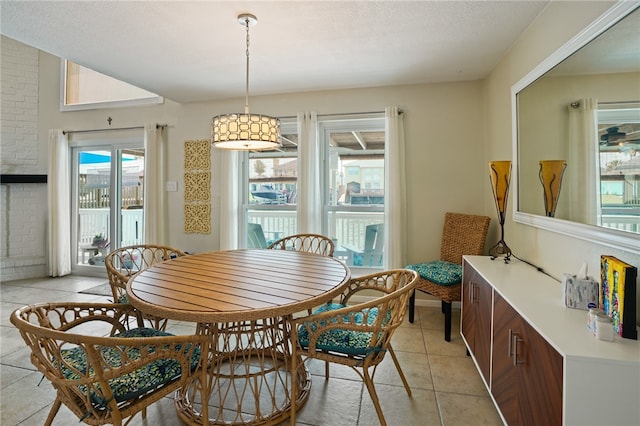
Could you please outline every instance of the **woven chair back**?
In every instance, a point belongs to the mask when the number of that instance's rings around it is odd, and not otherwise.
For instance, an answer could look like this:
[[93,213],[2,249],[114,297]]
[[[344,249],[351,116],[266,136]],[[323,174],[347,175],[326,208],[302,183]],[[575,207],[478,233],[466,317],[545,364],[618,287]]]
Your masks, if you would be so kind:
[[490,221],[488,216],[475,215],[447,212],[445,218],[442,235],[441,246],[441,255],[440,260],[461,264],[463,255],[481,255],[483,252]]
[[105,258],[105,264],[115,302],[122,300],[121,298],[126,294],[126,284],[132,275],[136,274],[158,263],[178,257],[187,255],[186,253],[178,249],[168,246],[144,244],[146,245],[132,245],[119,248],[109,253]]
[[333,256],[335,246],[333,240],[323,235],[306,233],[308,234],[298,234],[285,237],[280,239],[269,245],[268,249],[274,249],[298,251],[319,254],[326,256]]

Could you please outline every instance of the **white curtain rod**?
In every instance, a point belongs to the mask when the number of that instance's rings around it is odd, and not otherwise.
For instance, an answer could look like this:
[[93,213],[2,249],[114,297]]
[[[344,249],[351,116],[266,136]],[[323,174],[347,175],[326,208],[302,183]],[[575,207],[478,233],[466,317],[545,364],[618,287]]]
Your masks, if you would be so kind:
[[[78,133],[86,133],[97,132],[112,131],[131,130],[140,129],[144,129],[144,126],[134,126],[130,127],[110,128],[97,129],[77,130],[63,130],[63,134]],[[169,125],[163,124],[156,124],[156,129],[161,128],[165,128]]]
[[[608,102],[598,102],[598,105],[610,106],[619,105],[630,105],[639,104],[640,102],[640,101],[610,101]],[[571,107],[576,108],[580,107],[580,101],[575,101],[570,103]]]
[[[335,113],[317,114],[317,117],[326,117],[347,116],[365,115],[376,114],[382,114],[386,111],[383,110],[381,111],[358,112],[344,113]],[[284,119],[298,118],[296,117],[298,116],[281,116],[277,118]],[[398,112],[399,114],[403,114],[403,110],[399,110]]]

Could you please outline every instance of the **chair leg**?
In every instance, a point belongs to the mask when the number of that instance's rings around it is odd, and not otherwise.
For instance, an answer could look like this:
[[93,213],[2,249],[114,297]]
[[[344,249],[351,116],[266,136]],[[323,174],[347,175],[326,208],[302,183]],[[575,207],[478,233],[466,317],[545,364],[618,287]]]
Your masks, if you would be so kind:
[[325,361],[325,380],[329,380],[329,370],[330,366],[329,365],[329,361]]
[[[296,414],[297,406],[296,408],[297,396],[297,386],[298,382],[297,371],[298,366],[297,365],[296,352],[295,348],[292,348],[291,368],[292,374],[290,401],[291,408],[290,413],[290,425],[295,426],[296,418]],[[296,346],[294,342],[292,346]]]
[[451,340],[451,303],[449,302],[444,302],[443,300],[442,305],[443,312],[445,316],[445,341],[450,342]]
[[409,322],[412,323],[414,322],[415,308],[415,290],[414,290],[411,295],[409,301]]
[[364,367],[363,370],[363,375],[365,384],[368,390],[373,403],[380,422],[381,426],[386,426],[387,424],[383,414],[377,394],[374,385],[372,378],[368,372],[368,368]]
[[52,423],[61,405],[61,401],[57,398],[56,398],[49,413],[45,422],[45,426],[50,426]]
[[411,390],[409,385],[404,374],[398,361],[395,353],[391,345],[388,345],[388,350],[390,354],[398,372],[408,395],[410,398],[412,395]]

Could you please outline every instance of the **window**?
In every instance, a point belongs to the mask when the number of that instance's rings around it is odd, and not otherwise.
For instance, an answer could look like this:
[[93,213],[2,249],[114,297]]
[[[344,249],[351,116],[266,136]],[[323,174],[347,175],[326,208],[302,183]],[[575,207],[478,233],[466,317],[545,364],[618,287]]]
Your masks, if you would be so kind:
[[320,149],[315,158],[320,169],[321,188],[299,188],[298,169],[298,141],[296,122],[282,123],[283,145],[280,151],[248,153],[245,174],[248,188],[245,205],[249,227],[246,240],[248,247],[262,247],[283,236],[298,233],[297,220],[298,195],[308,191],[319,191],[322,205],[322,234],[332,237],[336,245],[334,256],[343,259],[349,266],[373,268],[381,268],[383,264],[383,241],[385,192],[384,185],[385,177],[384,162],[385,124],[383,113],[358,117],[319,119],[317,131]]
[[325,233],[333,238],[336,244],[334,256],[343,260],[351,267],[382,268],[384,255],[383,244],[385,190],[384,185],[384,159],[385,125],[383,115],[363,118],[330,119],[319,122],[321,144],[325,149],[327,160],[323,168],[325,192],[324,203],[326,207],[325,226]]
[[144,243],[144,201],[145,155],[143,135],[140,131],[132,130],[118,134],[72,133],[69,138],[72,158],[72,234],[71,239],[73,248],[72,271],[91,274],[94,269],[104,268],[104,257],[111,251],[124,246]]
[[[283,122],[281,127],[282,141],[282,147],[278,151],[258,152],[250,152],[247,160],[246,175],[248,179],[248,190],[245,195],[246,200],[244,204],[249,223],[253,223],[260,226],[252,226],[248,231],[247,247],[254,248],[264,248],[272,242],[286,235],[295,234],[297,228],[296,211],[298,187],[297,166],[298,162],[296,122]],[[256,231],[258,235],[251,233]]]
[[599,105],[598,116],[600,199],[600,225],[611,228],[640,233],[640,108],[633,106],[622,108],[620,104],[607,108],[607,105]]
[[97,72],[68,60],[62,60],[62,66],[63,70],[62,74],[63,78],[61,94],[61,111],[86,109],[111,108],[119,106],[127,106],[151,104],[158,104],[163,102],[163,98],[155,94]]

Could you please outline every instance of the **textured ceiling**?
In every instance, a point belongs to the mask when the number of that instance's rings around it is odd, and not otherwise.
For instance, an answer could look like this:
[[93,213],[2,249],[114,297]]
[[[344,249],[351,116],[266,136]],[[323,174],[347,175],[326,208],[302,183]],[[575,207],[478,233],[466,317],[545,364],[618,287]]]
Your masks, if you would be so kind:
[[259,23],[250,30],[250,95],[480,79],[485,77],[507,52],[514,41],[549,2],[545,1],[476,1],[168,1],[142,1],[136,2],[2,1],[0,31],[3,35],[179,102],[203,101],[245,96],[245,30],[237,21],[237,15],[246,12],[256,15]]

